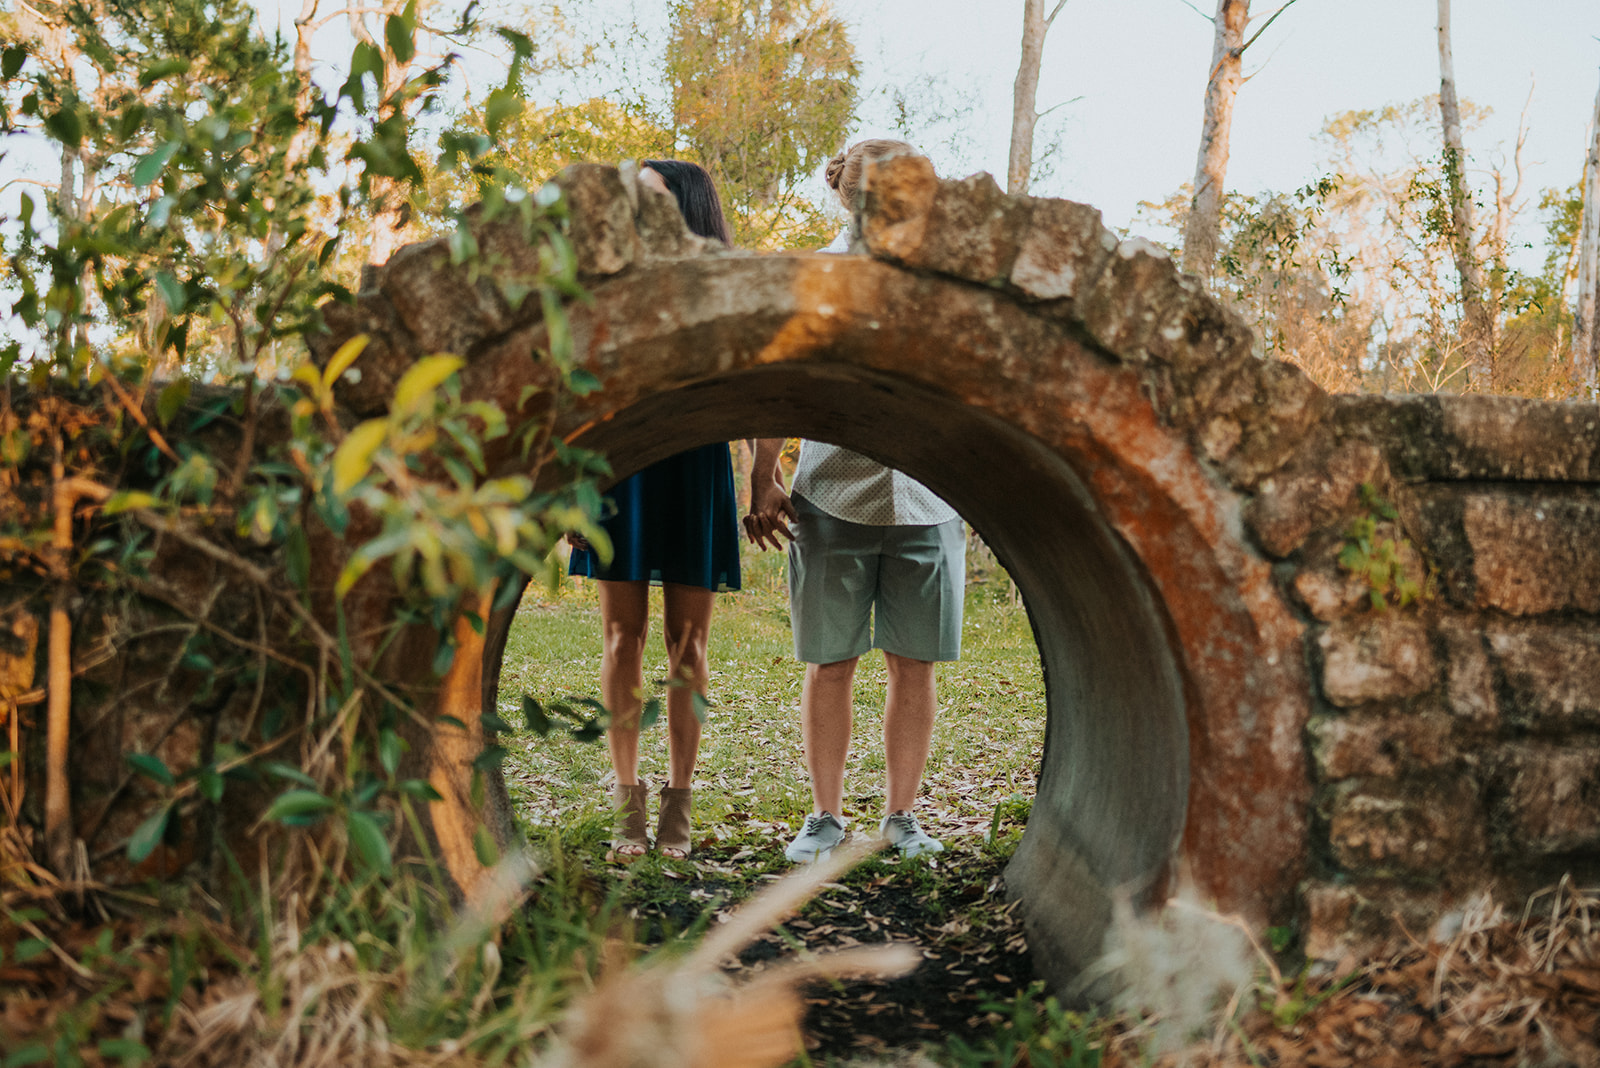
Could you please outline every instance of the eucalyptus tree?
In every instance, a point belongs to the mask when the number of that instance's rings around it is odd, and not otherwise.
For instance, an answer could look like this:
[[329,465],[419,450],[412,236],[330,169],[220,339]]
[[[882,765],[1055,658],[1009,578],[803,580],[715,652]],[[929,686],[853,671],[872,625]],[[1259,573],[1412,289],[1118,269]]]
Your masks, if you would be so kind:
[[1571,361],[1572,381],[1593,399],[1600,384],[1600,94],[1597,93],[1582,186],[1582,211],[1578,245],[1578,274]]
[[1496,320],[1487,295],[1483,270],[1475,248],[1477,228],[1474,200],[1465,178],[1466,157],[1451,45],[1451,0],[1437,0],[1437,27],[1440,74],[1439,104],[1443,139],[1443,173],[1448,199],[1451,247],[1459,282],[1464,317],[1463,341],[1467,349],[1468,388],[1491,388],[1493,379]]
[[1023,0],[1023,28],[1019,69],[1014,83],[1012,129],[1008,155],[1007,192],[1016,195],[1027,195],[1032,173],[1034,132],[1041,113],[1037,112],[1037,91],[1045,38],[1068,0],[1058,0],[1047,16],[1044,0]]
[[1207,80],[1204,112],[1190,208],[1185,227],[1182,260],[1183,270],[1206,281],[1211,280],[1219,245],[1219,231],[1230,150],[1231,123],[1236,96],[1243,82],[1242,55],[1295,0],[1288,0],[1272,13],[1252,36],[1244,38],[1249,25],[1250,0],[1219,0],[1212,20],[1214,36],[1213,53]]

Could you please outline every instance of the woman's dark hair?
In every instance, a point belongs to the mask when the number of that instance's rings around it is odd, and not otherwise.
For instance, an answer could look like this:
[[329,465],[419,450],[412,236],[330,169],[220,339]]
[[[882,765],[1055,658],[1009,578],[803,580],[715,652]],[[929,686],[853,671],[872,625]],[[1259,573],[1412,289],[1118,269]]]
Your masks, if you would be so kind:
[[657,172],[674,196],[690,230],[699,236],[717,239],[731,247],[731,236],[714,182],[708,172],[698,164],[686,161],[650,159],[641,161],[641,165]]

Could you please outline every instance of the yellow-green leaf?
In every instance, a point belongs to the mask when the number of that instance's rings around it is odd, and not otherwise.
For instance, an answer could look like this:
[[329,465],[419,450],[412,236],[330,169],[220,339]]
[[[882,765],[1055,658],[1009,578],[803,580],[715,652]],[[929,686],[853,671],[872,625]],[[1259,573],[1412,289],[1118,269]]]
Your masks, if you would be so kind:
[[365,421],[352,430],[340,444],[333,457],[332,463],[334,492],[341,495],[347,492],[365,477],[371,467],[374,454],[384,441],[390,425],[386,419],[376,418]]
[[297,365],[291,374],[291,380],[305,385],[309,393],[316,397],[320,397],[325,393],[326,389],[315,367],[308,363]]
[[361,354],[370,342],[370,335],[362,334],[351,338],[342,344],[329,361],[323,373],[322,380],[325,387],[330,387],[342,375]]
[[491,833],[486,827],[480,825],[473,834],[473,846],[476,857],[483,866],[491,867],[498,863],[500,858],[500,852]]
[[423,358],[411,367],[402,377],[396,388],[391,411],[397,415],[408,413],[460,368],[466,362],[457,356],[439,354]]
[[125,511],[154,507],[160,504],[159,499],[148,493],[140,491],[120,491],[109,497],[102,509],[103,514],[109,516]]

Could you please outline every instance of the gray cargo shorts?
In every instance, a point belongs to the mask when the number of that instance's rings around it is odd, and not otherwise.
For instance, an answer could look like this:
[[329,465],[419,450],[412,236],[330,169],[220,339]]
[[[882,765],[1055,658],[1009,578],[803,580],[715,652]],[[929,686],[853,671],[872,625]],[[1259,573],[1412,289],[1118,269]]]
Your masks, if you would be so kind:
[[788,547],[791,620],[797,659],[807,663],[826,664],[858,657],[873,648],[920,661],[951,661],[959,659],[965,579],[965,531],[960,517],[932,526],[879,526],[854,523],[829,515],[802,497],[792,498],[798,514],[795,538]]

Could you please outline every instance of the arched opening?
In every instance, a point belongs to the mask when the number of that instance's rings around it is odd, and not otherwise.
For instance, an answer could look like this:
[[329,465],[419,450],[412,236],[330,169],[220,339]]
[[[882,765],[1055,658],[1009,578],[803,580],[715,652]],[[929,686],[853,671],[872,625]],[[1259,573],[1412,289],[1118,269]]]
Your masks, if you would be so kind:
[[[1113,899],[1159,896],[1175,860],[1209,899],[1258,921],[1287,918],[1303,857],[1306,787],[1302,734],[1307,708],[1301,635],[1264,562],[1243,540],[1239,500],[1159,414],[1160,374],[1094,347],[1063,317],[990,288],[912,272],[862,257],[797,254],[709,258],[636,269],[595,287],[591,304],[574,310],[572,326],[580,355],[604,386],[564,418],[567,439],[606,452],[622,475],[695,444],[761,435],[796,435],[841,443],[905,470],[945,497],[978,529],[1020,586],[1032,616],[1048,689],[1048,729],[1038,800],[1007,880],[1021,897],[1039,969],[1059,987],[1098,954]],[[472,361],[483,391],[510,406],[527,380],[543,329],[535,324],[499,340]],[[435,746],[432,765],[447,772],[471,758]],[[490,632],[484,665],[496,675],[504,635]],[[484,816],[506,811],[502,788]]]
[[[1015,893],[1032,884],[1049,884],[1062,913],[1076,918],[1051,937],[1056,958],[1086,962],[1097,955],[1113,892],[1140,898],[1162,884],[1183,828],[1188,786],[1188,742],[1182,679],[1162,610],[1134,556],[1103,517],[1082,478],[1064,459],[1012,425],[916,384],[840,364],[817,363],[757,369],[650,396],[594,426],[581,443],[607,452],[620,477],[680,449],[705,442],[757,435],[810,437],[846,445],[906,471],[943,495],[985,539],[1017,583],[1030,613],[1048,690],[1045,755],[1030,823],[1007,880]],[[503,611],[490,626],[488,669],[496,675],[512,613]],[[486,679],[486,707],[494,707],[494,681]]]

